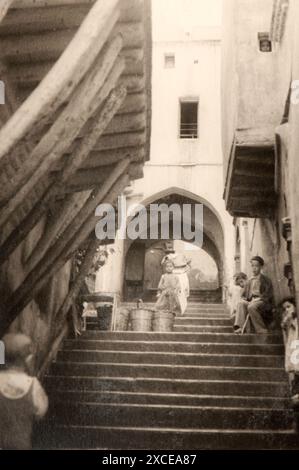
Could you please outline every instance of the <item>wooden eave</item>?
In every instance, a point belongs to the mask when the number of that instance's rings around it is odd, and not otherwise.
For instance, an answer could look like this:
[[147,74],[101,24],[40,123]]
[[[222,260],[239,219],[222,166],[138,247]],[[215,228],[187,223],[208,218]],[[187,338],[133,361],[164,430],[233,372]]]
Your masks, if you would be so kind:
[[224,197],[227,211],[234,217],[265,218],[272,217],[276,204],[277,197],[275,190],[275,155],[274,132],[271,128],[262,129],[238,130],[235,134],[234,142],[232,146],[226,178]]
[[47,229],[24,264],[25,279],[3,306],[1,327],[3,331],[35,295],[48,278],[55,274],[85,241],[95,232],[95,208],[102,202],[114,204],[117,197],[133,180],[143,176],[143,164],[149,157],[151,105],[151,23],[150,0],[2,0],[0,7],[0,79],[5,82],[6,102],[0,109],[0,263],[4,263],[41,219],[51,214]]

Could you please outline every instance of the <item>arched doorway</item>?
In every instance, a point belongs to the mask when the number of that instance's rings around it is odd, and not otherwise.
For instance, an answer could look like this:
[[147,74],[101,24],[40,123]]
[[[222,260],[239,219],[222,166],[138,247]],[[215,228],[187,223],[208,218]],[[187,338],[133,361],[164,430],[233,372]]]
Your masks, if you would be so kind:
[[125,266],[124,273],[123,294],[124,300],[132,300],[138,298],[142,298],[146,300],[154,299],[161,274],[161,261],[165,253],[166,245],[172,244],[176,251],[185,251],[191,262],[191,269],[189,275],[191,293],[198,295],[199,300],[206,301],[221,301],[224,273],[224,235],[221,221],[217,213],[207,201],[189,192],[173,187],[140,203],[149,210],[151,204],[180,204],[178,205],[189,204],[194,205],[199,203],[203,205],[203,242],[200,247],[192,246],[185,239],[177,240],[172,232],[172,219],[170,223],[169,240],[151,240],[149,231],[135,241],[127,239],[125,243]]

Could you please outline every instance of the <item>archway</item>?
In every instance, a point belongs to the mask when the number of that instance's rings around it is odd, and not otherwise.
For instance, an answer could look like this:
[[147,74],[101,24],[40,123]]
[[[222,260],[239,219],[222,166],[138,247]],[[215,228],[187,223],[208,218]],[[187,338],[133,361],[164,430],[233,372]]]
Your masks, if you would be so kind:
[[[178,188],[170,188],[160,193],[156,194],[140,203],[149,211],[151,204],[177,204],[181,207],[185,204],[193,205],[198,204],[203,204],[203,241],[201,246],[195,247],[190,251],[193,262],[194,268],[191,267],[192,291],[200,292],[202,300],[210,297],[204,295],[204,291],[215,293],[211,297],[217,301],[222,301],[223,272],[224,268],[224,236],[221,219],[214,208],[205,200],[194,194]],[[182,236],[178,241],[172,229],[173,217],[169,222],[169,239],[151,240],[149,229],[134,241],[127,239],[125,243],[125,260],[123,296],[127,300],[138,298],[153,299],[161,274],[161,261],[165,253],[166,243],[172,243],[176,245],[175,249],[178,250],[179,245],[188,251],[187,240]],[[190,220],[193,231],[195,225],[192,215]],[[200,281],[198,285],[195,281],[196,275]]]

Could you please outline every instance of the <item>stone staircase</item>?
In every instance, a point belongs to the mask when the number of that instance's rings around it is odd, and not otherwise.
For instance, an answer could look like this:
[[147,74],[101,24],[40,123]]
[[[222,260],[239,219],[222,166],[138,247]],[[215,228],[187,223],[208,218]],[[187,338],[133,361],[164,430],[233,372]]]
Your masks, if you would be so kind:
[[237,335],[233,333],[231,320],[222,305],[190,303],[185,315],[176,319],[174,333],[107,332],[94,330],[85,332],[78,340],[66,340],[46,379],[46,385],[50,398],[51,405],[48,417],[36,431],[35,448],[127,449],[274,449],[299,448],[299,440],[293,429],[294,416],[289,404],[287,379],[283,367],[283,346],[280,336]]

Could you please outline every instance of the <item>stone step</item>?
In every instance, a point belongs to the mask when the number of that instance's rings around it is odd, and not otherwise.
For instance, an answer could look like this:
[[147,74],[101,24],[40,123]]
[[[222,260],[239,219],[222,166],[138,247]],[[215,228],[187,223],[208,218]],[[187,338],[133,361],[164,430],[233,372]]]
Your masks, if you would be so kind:
[[[228,326],[218,325],[204,325],[182,324],[175,322],[172,332],[183,333],[189,332],[192,333],[233,333],[234,330],[232,325]],[[87,332],[92,331],[98,332],[103,331],[107,331],[100,328],[98,322],[88,321],[86,330]],[[122,331],[129,331],[127,330],[119,330]]]
[[[194,310],[197,311],[202,311],[202,310],[210,312],[213,311],[218,312],[222,312],[227,311],[228,307],[226,305],[222,304],[206,304],[195,302],[191,302],[189,301],[187,305],[186,311]],[[129,308],[136,308],[137,306],[136,302],[122,302],[121,306]],[[145,302],[143,305],[144,307],[153,308],[155,304],[155,302]]]
[[139,342],[141,341],[117,340],[77,339],[79,340],[66,340],[64,343],[64,350],[74,349],[81,350],[104,351],[112,351],[161,352],[183,353],[196,354],[202,353],[209,354],[228,354],[237,355],[241,354],[250,355],[284,355],[284,348],[282,344],[268,344],[232,343],[218,342],[213,343],[209,342],[200,342],[152,341]]
[[213,342],[236,343],[259,344],[282,344],[282,339],[281,335],[272,334],[262,335],[248,334],[240,335],[225,333],[196,333],[184,332],[186,333],[178,332],[180,333],[172,332],[168,333],[150,332],[135,332],[127,331],[129,332],[105,331],[87,331],[82,334],[81,339],[114,340],[127,340],[131,341],[133,340],[142,342],[147,341],[160,341],[164,342],[169,341],[182,342]]
[[183,325],[188,324],[186,325],[205,326],[227,326],[231,327],[233,326],[233,322],[230,318],[224,317],[225,318],[209,317],[182,316],[183,317],[176,317],[175,320],[175,325],[180,326],[178,325]]
[[190,311],[192,312],[186,312],[181,316],[177,316],[176,319],[184,318],[186,318],[184,317],[197,319],[198,318],[213,319],[217,320],[217,319],[221,320],[222,319],[227,320],[231,320],[231,318],[229,314],[225,312],[221,313],[217,312],[194,312]]
[[250,367],[234,367],[228,366],[224,367],[218,366],[189,366],[185,365],[179,366],[160,364],[143,364],[133,363],[129,364],[110,362],[60,362],[52,363],[51,370],[52,375],[103,377],[108,377],[157,378],[173,378],[180,377],[181,379],[192,380],[199,378],[203,380],[219,380],[264,381],[273,381],[273,382],[286,380],[286,373],[282,368]]
[[[179,323],[175,322],[173,330],[175,332],[188,332],[192,333],[192,332],[215,333],[233,333],[233,325],[231,324],[227,326],[219,325],[203,325],[189,324]],[[98,332],[106,330],[99,329],[99,322],[89,321],[87,323],[87,332],[92,331]]]
[[63,350],[58,353],[58,361],[69,362],[106,362],[129,363],[127,364],[138,363],[168,364],[175,365],[200,365],[204,366],[210,365],[240,367],[269,367],[282,368],[284,364],[284,356],[275,355],[246,355],[216,354],[198,354],[183,353],[147,352],[123,351],[106,351],[82,350],[79,349],[75,350]]
[[288,409],[290,405],[290,400],[286,398],[276,397],[252,397],[240,396],[218,395],[192,395],[161,393],[149,393],[119,392],[121,391],[111,392],[85,391],[71,390],[65,391],[53,390],[53,397],[50,395],[49,399],[57,402],[72,403],[80,402],[85,403],[101,403],[144,404],[148,405],[152,404],[184,406],[222,407],[237,408],[243,407],[250,408]]
[[294,416],[292,411],[284,409],[268,410],[270,409],[234,408],[181,406],[125,404],[77,403],[55,402],[49,410],[49,419],[61,424],[95,426],[124,426],[132,424],[137,427],[141,426],[150,427],[165,427],[176,428],[179,422],[180,428],[188,428],[207,429],[211,427],[221,429],[277,429],[284,430],[292,428]]
[[228,449],[232,450],[243,449],[249,450],[266,449],[298,449],[298,435],[290,430],[251,430],[229,429],[225,430],[213,429],[210,425],[209,429],[165,428],[151,428],[131,426],[122,427],[100,426],[58,426],[44,427],[36,434],[38,438],[35,444],[35,448],[46,449],[50,447],[66,449],[76,448],[87,449],[118,449],[124,450],[128,449],[167,450],[207,450]]
[[201,302],[196,299],[194,301],[193,298],[190,297],[188,298],[187,307],[193,307],[195,306],[199,308],[205,308],[209,309],[214,308],[216,309],[227,308],[227,305],[223,303],[202,302]]
[[173,330],[175,332],[188,332],[192,333],[193,332],[214,333],[233,333],[233,327],[232,325],[228,326],[216,325],[212,326],[206,325],[201,325],[199,326],[191,324],[175,324]]
[[244,381],[238,380],[234,381],[214,380],[192,380],[163,378],[117,377],[109,377],[59,376],[47,375],[45,379],[46,386],[48,390],[87,390],[85,391],[96,390],[99,392],[115,391],[151,393],[161,393],[219,395],[257,396],[266,396],[289,397],[289,389],[286,381],[269,382],[253,381]]

